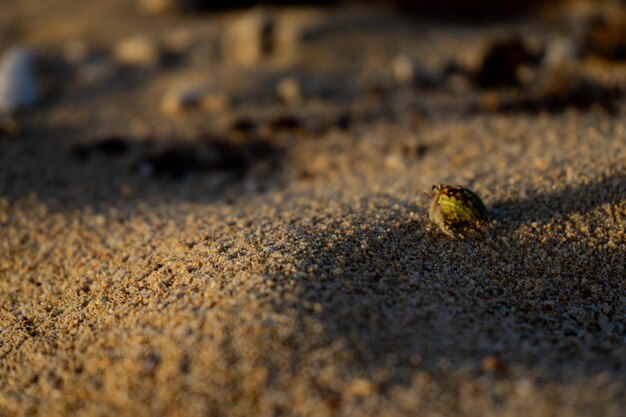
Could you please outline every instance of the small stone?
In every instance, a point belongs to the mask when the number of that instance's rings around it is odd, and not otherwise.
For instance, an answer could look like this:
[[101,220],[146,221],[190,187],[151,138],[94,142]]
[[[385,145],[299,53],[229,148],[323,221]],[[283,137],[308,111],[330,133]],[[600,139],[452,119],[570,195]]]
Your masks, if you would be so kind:
[[359,378],[352,382],[350,389],[350,393],[355,396],[361,397],[365,397],[375,395],[377,391],[375,384],[365,379]]
[[494,355],[488,355],[483,358],[482,367],[485,372],[493,373],[498,372],[504,370],[504,366],[502,362]]
[[276,86],[276,92],[283,102],[290,104],[297,104],[302,102],[302,93],[298,81],[293,77],[286,77],[279,81]]
[[572,40],[565,37],[558,37],[547,43],[543,59],[543,63],[548,66],[555,67],[576,59],[578,54],[578,50],[576,45]]
[[196,108],[199,106],[199,97],[195,91],[179,90],[178,91],[168,92],[163,98],[161,102],[161,109],[165,114],[172,115],[177,115]]
[[248,13],[232,24],[228,29],[223,38],[222,51],[225,58],[230,62],[244,66],[251,66],[258,63],[273,53],[275,48],[275,22],[268,14],[258,10]]
[[114,49],[114,56],[120,63],[135,66],[152,66],[156,65],[161,61],[162,53],[158,44],[154,41],[148,38],[139,36],[122,40]]
[[167,93],[163,98],[161,102],[161,110],[166,114],[175,116],[190,111],[201,109],[207,111],[219,111],[224,109],[228,104],[228,98],[221,94],[216,93],[210,88],[206,86],[187,86],[189,87],[176,88]]
[[435,87],[440,84],[440,81],[434,73],[423,65],[406,55],[402,54],[394,58],[391,64],[392,73],[396,82],[400,84],[421,86],[424,87]]
[[517,37],[501,40],[494,42],[488,46],[484,53],[479,67],[474,75],[474,80],[477,85],[486,89],[502,87],[510,87],[519,86],[521,82],[519,69],[524,66],[534,66],[540,63],[543,56],[543,51],[540,46],[532,39],[528,39]]
[[396,81],[401,84],[412,84],[415,80],[415,75],[416,71],[415,66],[415,62],[410,58],[406,55],[399,55],[394,58],[391,65],[392,69],[393,75]]
[[400,155],[396,153],[392,153],[385,156],[384,160],[384,164],[387,169],[394,171],[398,171],[406,169],[406,163],[404,158]]
[[8,50],[2,56],[0,60],[0,113],[5,113],[10,114],[36,104],[38,97],[35,75],[34,62],[35,55],[31,48],[19,46]]

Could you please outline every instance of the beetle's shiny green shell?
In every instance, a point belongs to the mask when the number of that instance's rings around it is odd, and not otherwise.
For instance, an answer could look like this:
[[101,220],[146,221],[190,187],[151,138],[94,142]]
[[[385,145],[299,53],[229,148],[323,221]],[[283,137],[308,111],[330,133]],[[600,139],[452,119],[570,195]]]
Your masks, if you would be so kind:
[[439,184],[432,187],[433,194],[429,214],[430,219],[436,224],[442,232],[451,237],[456,238],[463,238],[465,232],[477,228],[488,220],[488,213],[484,204],[478,195],[472,191],[464,187]]

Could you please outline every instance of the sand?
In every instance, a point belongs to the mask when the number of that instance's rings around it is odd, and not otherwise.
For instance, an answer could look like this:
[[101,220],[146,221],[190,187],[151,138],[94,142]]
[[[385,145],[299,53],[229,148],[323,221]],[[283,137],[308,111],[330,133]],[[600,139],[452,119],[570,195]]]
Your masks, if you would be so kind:
[[[223,61],[219,52],[219,33],[242,13],[154,17],[126,7],[127,2],[55,2],[56,6],[21,0],[1,5],[2,45],[27,42],[39,48],[44,73],[41,105],[18,116],[22,133],[0,135],[0,416],[622,416],[626,405],[626,121],[621,92],[626,65],[589,58],[568,58],[567,69],[596,83],[581,96],[545,94],[541,82],[483,90],[466,74],[442,75],[451,58],[474,66],[494,35],[524,33],[547,43],[563,31],[577,41],[561,11],[523,20],[474,25],[405,19],[387,11],[353,8],[269,11],[281,19],[303,19],[310,35],[250,68]],[[491,223],[463,241],[450,240],[429,223],[427,190],[438,182],[462,184],[482,196],[490,212]],[[192,38],[181,55],[139,68],[108,62],[114,44],[138,33],[160,40]],[[159,100],[177,80],[202,80],[233,99],[224,109],[196,110],[173,116],[161,112]],[[389,63],[401,52],[420,59],[442,84],[410,86],[394,82]],[[274,84],[288,74],[302,78],[302,102],[285,104],[276,97]],[[82,39],[91,55],[68,64],[75,39]],[[586,22],[592,11],[582,8],[566,16]],[[543,79],[547,63],[533,69]]]

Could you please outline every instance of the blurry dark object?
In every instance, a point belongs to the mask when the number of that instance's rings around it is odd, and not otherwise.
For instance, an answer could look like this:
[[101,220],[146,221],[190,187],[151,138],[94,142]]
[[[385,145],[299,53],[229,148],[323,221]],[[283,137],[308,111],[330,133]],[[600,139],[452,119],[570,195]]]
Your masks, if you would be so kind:
[[289,114],[284,114],[282,115],[278,115],[269,119],[268,122],[268,127],[271,133],[276,133],[285,132],[299,130],[302,126],[301,120],[296,116]]
[[241,0],[227,1],[193,0],[138,0],[139,4],[143,10],[152,13],[185,12],[215,10],[220,10],[246,8],[261,4],[266,4],[323,5],[337,3],[333,0],[311,1],[289,1],[285,0],[265,1]]
[[626,60],[626,17],[612,22],[607,22],[603,20],[595,23],[588,30],[585,35],[584,42],[584,50],[587,55],[608,60]]
[[[171,147],[142,158],[135,168],[142,174],[159,177],[164,177],[175,180],[180,180],[196,172],[210,170],[213,163],[217,161],[206,160],[200,157],[194,147]],[[233,163],[238,167],[244,163],[238,160]]]
[[91,143],[76,145],[72,150],[72,154],[77,158],[83,160],[96,156],[116,157],[121,156],[129,152],[131,148],[131,144],[130,140],[115,136],[109,136],[95,141]]
[[476,83],[481,87],[486,88],[518,86],[520,84],[519,71],[523,66],[529,66],[539,64],[543,55],[542,51],[537,48],[531,47],[527,42],[520,38],[513,38],[507,40],[496,42],[489,47],[483,58],[481,65],[476,73],[474,77]]
[[118,136],[105,137],[88,143],[74,146],[71,150],[73,157],[83,161],[98,157],[115,158],[131,155],[122,160],[132,164],[131,170],[146,176],[176,180],[182,180],[193,175],[219,171],[232,173],[240,177],[249,169],[258,164],[268,162],[270,166],[276,161],[280,151],[268,141],[254,137],[238,137],[231,140],[227,138],[203,135],[198,143],[172,145],[155,149],[153,142],[138,142]]
[[226,172],[241,176],[254,166],[263,162],[272,162],[279,153],[278,149],[269,142],[261,139],[249,139],[241,141],[231,141],[220,138],[209,138],[206,142],[192,145],[174,145],[157,151],[147,152],[135,165],[133,169],[144,175],[173,180],[183,180],[192,175],[214,172]]
[[348,130],[353,122],[352,118],[349,113],[345,112],[341,114],[334,120],[333,124],[342,130]]
[[555,74],[549,88],[545,92],[534,99],[531,99],[521,103],[522,105],[530,110],[543,110],[554,113],[562,111],[568,108],[573,108],[581,110],[588,110],[594,107],[601,108],[611,113],[615,113],[617,101],[621,99],[623,93],[616,87],[603,85],[594,80],[582,77],[568,76],[560,76]]
[[[519,12],[530,11],[539,5],[556,2],[559,0],[511,0],[507,1],[495,0],[419,0],[415,1],[401,0],[386,2],[371,0],[373,1],[361,1],[365,3],[390,5],[411,13],[425,13],[464,18],[470,17],[475,18],[485,18],[507,16],[516,17]],[[225,1],[195,0],[138,0],[141,7],[150,13],[181,12],[233,9],[250,7],[261,4],[270,5],[329,5],[343,2],[335,0],[284,0],[262,1],[245,0]]]
[[569,109],[585,111],[595,108],[604,110],[612,114],[617,111],[618,102],[623,96],[623,91],[616,86],[604,85],[597,81],[580,75],[557,70],[546,76],[539,86],[528,91],[518,92],[512,96],[503,95],[499,96],[489,95],[484,96],[481,105],[482,111],[497,112],[510,112],[539,113],[543,112],[554,113],[559,113]]
[[230,130],[231,134],[237,135],[244,134],[249,134],[257,130],[257,124],[254,120],[244,117],[236,119],[232,122],[230,126]]
[[139,0],[139,4],[143,10],[152,13],[186,12],[214,9],[234,8],[251,6],[256,3],[252,1],[240,1],[224,2],[200,0]]
[[0,138],[7,137],[17,137],[21,132],[21,126],[18,121],[11,117],[0,117]]
[[510,0],[506,1],[498,0],[418,0],[414,1],[406,0],[398,0],[395,2],[401,9],[415,13],[427,13],[451,17],[462,18],[477,18],[510,17],[517,17],[520,12],[528,12],[543,4],[556,3],[560,0]]

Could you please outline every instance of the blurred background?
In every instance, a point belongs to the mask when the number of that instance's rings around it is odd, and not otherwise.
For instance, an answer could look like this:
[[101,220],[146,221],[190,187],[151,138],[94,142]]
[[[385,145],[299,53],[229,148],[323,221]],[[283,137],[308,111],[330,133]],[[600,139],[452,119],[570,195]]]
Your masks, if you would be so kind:
[[[626,58],[626,28],[623,3],[614,1],[525,1],[501,2],[488,0],[321,2],[218,2],[194,0],[109,0],[105,2],[4,0],[0,6],[0,112],[3,143],[13,143],[14,155],[4,149],[2,193],[17,196],[32,193],[55,200],[108,201],[136,189],[143,190],[145,180],[195,181],[198,196],[220,194],[225,183],[241,184],[244,177],[252,189],[265,188],[286,178],[315,178],[340,162],[308,157],[311,152],[324,154],[325,141],[312,142],[293,139],[322,138],[331,130],[347,131],[385,124],[403,129],[402,139],[370,146],[385,148],[386,159],[363,161],[358,146],[348,145],[350,170],[366,163],[396,170],[413,162],[427,146],[414,134],[431,121],[491,113],[557,113],[572,109],[618,112],[625,84],[620,62]],[[36,155],[22,146],[30,140],[38,141]],[[100,185],[86,188],[84,181]],[[161,193],[167,182],[157,185]],[[24,141],[10,140],[21,135]]]

